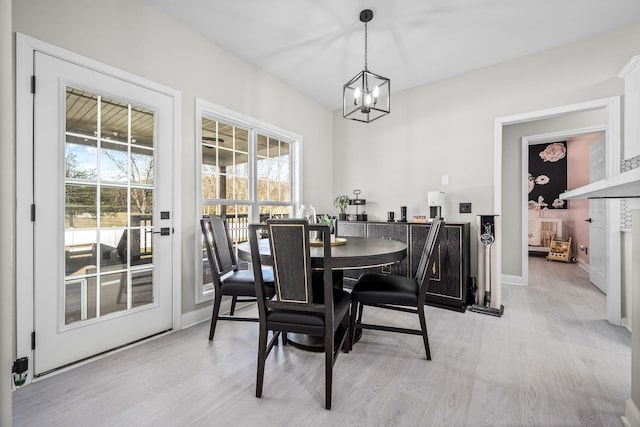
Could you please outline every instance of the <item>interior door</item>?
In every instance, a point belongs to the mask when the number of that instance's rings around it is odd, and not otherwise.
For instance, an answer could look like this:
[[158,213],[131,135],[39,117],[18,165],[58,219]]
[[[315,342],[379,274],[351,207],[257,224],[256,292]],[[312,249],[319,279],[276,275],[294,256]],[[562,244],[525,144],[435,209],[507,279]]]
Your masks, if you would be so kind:
[[34,374],[38,375],[137,340],[172,328],[172,155],[172,99],[168,96],[140,86],[36,51],[34,58],[36,82],[34,109],[34,200],[35,204],[34,241],[34,321],[35,329]]
[[[589,204],[590,215],[589,238],[590,253],[589,254],[589,269],[590,281],[605,294],[607,293],[606,272],[606,205],[604,199],[590,199]],[[593,143],[590,147],[590,182],[594,182],[605,178],[605,137]]]

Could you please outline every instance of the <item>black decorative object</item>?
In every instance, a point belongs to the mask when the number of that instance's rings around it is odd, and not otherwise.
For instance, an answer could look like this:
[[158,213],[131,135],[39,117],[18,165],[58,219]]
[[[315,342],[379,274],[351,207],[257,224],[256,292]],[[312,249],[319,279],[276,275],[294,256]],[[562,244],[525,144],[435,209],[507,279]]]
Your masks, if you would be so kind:
[[[349,205],[353,205],[356,206],[356,212],[355,216],[357,221],[367,221],[367,214],[363,212],[361,215],[359,212],[359,206],[363,206],[366,205],[366,200],[357,198],[361,194],[361,190],[357,189],[352,192],[355,196],[355,199],[349,199]],[[353,220],[351,215],[349,215],[349,220]]]
[[400,222],[407,222],[407,207],[405,206],[401,206],[401,215]]

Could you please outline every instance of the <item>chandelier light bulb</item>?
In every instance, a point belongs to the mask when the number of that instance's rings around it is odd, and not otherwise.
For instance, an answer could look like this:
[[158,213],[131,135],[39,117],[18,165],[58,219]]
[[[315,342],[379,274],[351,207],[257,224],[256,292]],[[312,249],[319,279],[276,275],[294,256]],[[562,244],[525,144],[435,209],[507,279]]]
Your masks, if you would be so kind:
[[357,87],[354,92],[354,105],[358,105],[357,104],[359,100],[361,95],[361,91],[360,87]]
[[371,104],[372,98],[370,94],[366,94],[364,99],[364,103],[366,106],[370,106]]

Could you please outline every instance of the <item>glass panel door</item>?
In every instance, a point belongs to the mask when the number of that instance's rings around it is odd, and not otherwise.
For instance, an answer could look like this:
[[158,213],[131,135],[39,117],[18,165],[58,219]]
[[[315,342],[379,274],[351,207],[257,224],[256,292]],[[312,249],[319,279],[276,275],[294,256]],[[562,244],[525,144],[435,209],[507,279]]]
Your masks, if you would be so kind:
[[36,52],[34,58],[38,85],[34,105],[34,200],[37,210],[34,227],[34,321],[36,336],[34,355],[35,376],[171,328],[173,324],[173,238],[172,234],[173,172],[173,98],[163,93],[44,54]]

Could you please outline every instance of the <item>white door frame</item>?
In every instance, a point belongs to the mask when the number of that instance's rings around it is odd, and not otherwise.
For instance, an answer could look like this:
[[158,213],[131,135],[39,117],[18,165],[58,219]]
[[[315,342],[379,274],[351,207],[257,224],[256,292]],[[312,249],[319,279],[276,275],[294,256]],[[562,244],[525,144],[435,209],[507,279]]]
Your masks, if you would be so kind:
[[[500,215],[502,208],[502,165],[503,127],[515,124],[557,117],[567,114],[597,110],[603,110],[608,114],[604,128],[606,139],[606,178],[619,174],[620,168],[621,138],[621,105],[619,96],[607,98],[496,118],[494,128],[494,212]],[[606,249],[607,257],[607,319],[611,324],[621,325],[622,294],[620,254],[620,205],[619,200],[606,200],[607,232],[607,245]],[[528,283],[528,268],[526,260],[527,249],[523,238],[521,275],[527,270],[527,277],[510,276],[502,275],[502,282],[524,285]],[[522,210],[523,218],[527,211]]]
[[[600,132],[604,132],[606,137],[606,130],[605,126],[594,126],[585,128],[534,135],[530,135],[522,137],[522,150],[521,154],[522,162],[522,171],[527,171],[529,166],[529,145],[555,142],[565,140],[572,137]],[[524,214],[528,212],[528,179],[524,173],[522,177],[521,196],[522,222],[522,229],[521,236],[527,236],[528,232],[528,215]],[[528,262],[528,242],[526,238],[522,239],[522,284],[528,284],[529,273]]]
[[33,178],[33,97],[31,93],[31,78],[34,69],[33,60],[33,50],[38,51],[95,71],[141,86],[166,95],[172,98],[172,114],[174,133],[172,137],[173,173],[173,215],[174,236],[172,250],[173,275],[172,279],[173,315],[173,330],[179,330],[181,326],[181,289],[180,285],[181,265],[181,213],[180,209],[181,167],[180,143],[181,133],[181,93],[173,89],[77,54],[16,32],[16,164],[20,165],[16,171],[16,302],[16,343],[17,357],[29,357],[29,376],[26,382],[31,382],[33,369],[33,351],[31,347],[31,334],[34,329],[34,278],[33,251],[34,237],[31,213]]

